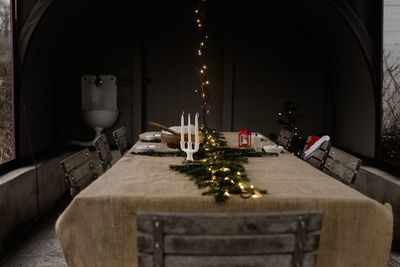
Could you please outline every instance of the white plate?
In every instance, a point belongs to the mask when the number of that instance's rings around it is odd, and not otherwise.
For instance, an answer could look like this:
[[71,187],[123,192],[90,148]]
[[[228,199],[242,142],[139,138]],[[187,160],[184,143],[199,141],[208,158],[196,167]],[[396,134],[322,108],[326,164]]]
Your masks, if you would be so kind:
[[157,146],[155,145],[140,145],[135,148],[135,152],[140,153],[150,152],[154,152]]
[[160,141],[161,139],[161,132],[145,132],[147,133],[143,133],[139,135],[140,140],[147,141]]
[[282,146],[272,145],[267,145],[263,147],[264,151],[268,153],[275,153],[279,154],[283,151],[283,147]]

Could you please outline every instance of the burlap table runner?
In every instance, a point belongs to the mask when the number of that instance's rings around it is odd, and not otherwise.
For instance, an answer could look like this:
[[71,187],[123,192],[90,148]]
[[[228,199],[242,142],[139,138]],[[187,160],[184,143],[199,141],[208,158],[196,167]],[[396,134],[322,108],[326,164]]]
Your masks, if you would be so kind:
[[[277,157],[251,158],[245,166],[252,184],[269,191],[269,195],[254,199],[231,198],[225,204],[216,204],[212,196],[202,196],[201,192],[189,178],[182,174],[169,170],[169,164],[179,164],[183,159],[179,157],[157,157],[127,154],[110,169],[74,199],[57,221],[56,229],[68,266],[72,267],[85,266],[104,266],[108,267],[137,266],[136,213],[140,211],[209,212],[269,212],[303,210],[323,210],[323,220],[320,247],[317,260],[317,266],[356,267],[386,267],[392,238],[392,214],[391,207],[382,205],[350,188],[312,167],[305,162],[286,152]],[[236,134],[225,133],[230,145],[236,144]]]

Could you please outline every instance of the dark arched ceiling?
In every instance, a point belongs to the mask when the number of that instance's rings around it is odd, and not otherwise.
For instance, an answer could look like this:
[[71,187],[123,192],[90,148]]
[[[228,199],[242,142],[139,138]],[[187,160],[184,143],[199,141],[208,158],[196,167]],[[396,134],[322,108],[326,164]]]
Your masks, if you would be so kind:
[[[272,7],[279,9],[300,29],[306,34],[325,63],[326,69],[329,74],[333,90],[334,114],[334,136],[340,146],[365,155],[373,157],[375,152],[375,135],[377,130],[375,124],[379,103],[379,48],[374,47],[366,31],[358,18],[348,5],[342,0],[312,0],[306,1],[292,0],[283,4],[277,1],[269,3]],[[46,94],[45,88],[56,88],[57,80],[70,45],[79,42],[79,37],[90,21],[100,15],[99,11],[107,12],[107,2],[91,0],[39,0],[33,10],[21,33],[19,51],[22,60],[21,79],[22,103],[27,103],[42,93]],[[53,104],[49,102],[47,109],[51,110]],[[121,1],[118,5],[126,5],[126,1]],[[132,8],[130,3],[127,8]],[[293,45],[297,44],[294,39]]]

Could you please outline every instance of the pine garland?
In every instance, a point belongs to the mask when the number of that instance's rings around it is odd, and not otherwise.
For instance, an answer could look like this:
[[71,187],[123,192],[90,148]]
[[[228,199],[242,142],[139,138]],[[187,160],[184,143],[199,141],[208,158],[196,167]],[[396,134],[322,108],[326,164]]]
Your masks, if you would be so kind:
[[226,142],[221,134],[213,130],[203,127],[202,130],[205,140],[199,151],[195,155],[195,162],[185,162],[181,165],[171,165],[169,169],[183,173],[191,177],[195,182],[199,188],[207,188],[203,195],[214,195],[216,202],[224,202],[232,195],[239,195],[243,198],[258,197],[263,194],[267,194],[267,190],[262,190],[252,185],[247,184],[249,181],[243,164],[248,162],[247,157],[256,157],[276,155],[267,153],[257,152],[253,149],[228,148]]

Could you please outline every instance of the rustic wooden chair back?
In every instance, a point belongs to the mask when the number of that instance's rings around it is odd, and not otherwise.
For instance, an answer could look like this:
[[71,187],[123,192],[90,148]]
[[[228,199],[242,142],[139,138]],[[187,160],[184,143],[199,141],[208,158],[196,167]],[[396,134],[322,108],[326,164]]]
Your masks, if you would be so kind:
[[106,171],[111,165],[112,157],[111,152],[106,136],[103,134],[99,135],[94,142],[94,145],[96,149],[96,151],[99,157],[103,171]]
[[356,157],[345,152],[337,148],[332,146],[329,151],[328,156],[324,164],[323,169],[326,173],[348,185],[352,185],[354,182],[358,171],[361,165],[362,161]]
[[125,127],[120,127],[120,128],[116,130],[113,132],[113,136],[120,152],[123,156],[125,153],[129,148],[128,138]]
[[259,214],[250,213],[244,214],[202,214],[180,213],[139,213],[137,217],[139,262],[139,267],[148,267],[152,266],[169,267],[184,266],[197,267],[242,266],[253,267],[257,266],[286,267],[314,267],[315,253],[318,248],[322,214],[318,212],[291,212],[289,213]]
[[[318,149],[314,155],[306,160],[308,163],[318,169],[322,170],[325,162],[328,156],[329,151],[331,146],[331,142],[330,141],[326,141],[322,143],[322,144]],[[306,142],[306,144],[303,150],[303,153],[306,149],[307,145],[311,140],[311,136],[309,136]]]
[[61,161],[61,166],[65,173],[66,180],[70,188],[71,195],[74,197],[77,194],[94,180],[98,177],[98,175],[95,170],[95,167],[93,163],[90,159],[90,153],[88,149],[85,149]]
[[277,144],[283,146],[284,148],[288,148],[289,147],[293,137],[293,133],[285,129],[281,129],[281,130],[277,139]]

